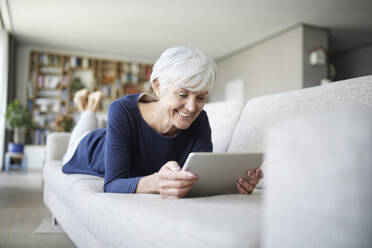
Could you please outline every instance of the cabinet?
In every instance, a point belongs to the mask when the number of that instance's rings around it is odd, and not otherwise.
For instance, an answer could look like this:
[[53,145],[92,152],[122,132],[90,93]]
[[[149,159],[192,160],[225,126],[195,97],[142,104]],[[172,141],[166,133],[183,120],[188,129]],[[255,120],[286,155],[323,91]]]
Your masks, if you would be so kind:
[[44,145],[48,132],[56,131],[55,120],[58,116],[70,116],[77,120],[78,113],[73,103],[73,89],[72,84],[79,80],[89,91],[101,90],[104,95],[100,112],[106,113],[109,106],[112,101],[127,94],[132,94],[142,92],[151,92],[149,81],[151,73],[152,65],[125,61],[112,60],[67,54],[61,54],[39,51],[31,51],[29,59],[29,73],[27,85],[27,100],[28,110],[31,112],[34,126],[27,134],[26,141],[29,144]]

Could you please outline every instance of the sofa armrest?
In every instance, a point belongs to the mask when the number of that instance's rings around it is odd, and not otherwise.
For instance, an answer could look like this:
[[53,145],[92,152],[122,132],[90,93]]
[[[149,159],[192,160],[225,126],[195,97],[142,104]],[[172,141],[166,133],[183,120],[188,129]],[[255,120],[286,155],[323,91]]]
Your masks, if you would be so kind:
[[71,133],[63,132],[53,132],[55,133],[51,133],[47,136],[46,149],[46,161],[55,160],[62,160],[62,159],[64,155],[67,150],[68,144],[70,137]]
[[372,247],[372,196],[371,192],[372,184],[372,108],[365,108],[355,105],[354,109],[341,106],[337,109],[300,116],[295,119],[283,121],[275,126],[269,131],[266,142],[266,159],[267,163],[266,178],[267,191],[265,193],[263,212],[264,220],[261,239],[264,248],[269,247],[299,247],[303,248],[318,247]]

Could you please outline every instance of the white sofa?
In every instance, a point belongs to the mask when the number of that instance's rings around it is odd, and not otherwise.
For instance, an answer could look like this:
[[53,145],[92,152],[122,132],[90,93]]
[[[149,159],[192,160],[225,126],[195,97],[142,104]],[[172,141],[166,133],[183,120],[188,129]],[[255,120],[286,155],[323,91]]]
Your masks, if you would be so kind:
[[[271,178],[270,176],[262,182],[252,195],[224,195],[209,197],[177,199],[162,199],[157,195],[135,194],[119,194],[103,193],[103,179],[95,176],[74,174],[69,176],[61,172],[61,159],[68,143],[69,133],[53,133],[48,136],[47,145],[47,159],[43,170],[44,188],[44,201],[54,216],[76,246],[83,247],[259,247],[263,244],[271,246],[275,240],[273,235],[264,235],[268,222],[263,222],[264,209],[273,209],[262,205],[266,190],[264,181]],[[372,107],[372,76],[368,76],[295,91],[255,98],[245,104],[233,102],[208,103],[205,108],[208,114],[212,129],[212,140],[216,152],[263,152],[269,154],[276,150],[275,145],[265,143],[269,130],[286,120],[296,119],[306,114],[335,109],[339,107],[356,106]],[[264,173],[275,166],[276,161],[271,159],[263,165]],[[269,199],[270,205],[275,206]]]

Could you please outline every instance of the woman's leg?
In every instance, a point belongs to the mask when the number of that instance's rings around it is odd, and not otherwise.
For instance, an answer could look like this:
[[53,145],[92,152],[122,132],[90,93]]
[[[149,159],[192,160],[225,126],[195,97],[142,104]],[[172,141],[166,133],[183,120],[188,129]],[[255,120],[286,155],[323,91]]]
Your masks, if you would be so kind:
[[88,90],[84,89],[79,91],[75,94],[74,101],[75,104],[81,113],[80,117],[78,121],[71,134],[69,142],[67,151],[63,159],[63,164],[69,161],[72,157],[78,145],[83,138],[91,131],[98,127],[98,121],[95,113],[102,98],[103,94],[99,91],[89,94]]
[[86,133],[91,131],[97,128],[97,125],[98,121],[96,116],[95,113],[89,110],[83,110],[85,111],[81,112],[80,117],[76,125],[72,131],[69,142],[69,147],[77,141],[80,137]]

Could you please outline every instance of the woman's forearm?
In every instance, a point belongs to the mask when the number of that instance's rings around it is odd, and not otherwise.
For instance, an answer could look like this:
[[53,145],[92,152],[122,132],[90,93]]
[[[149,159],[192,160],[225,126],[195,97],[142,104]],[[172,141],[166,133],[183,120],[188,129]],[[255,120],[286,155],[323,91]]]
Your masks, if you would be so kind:
[[141,178],[137,185],[136,192],[137,193],[159,194],[159,180],[158,173],[154,173],[154,174]]

